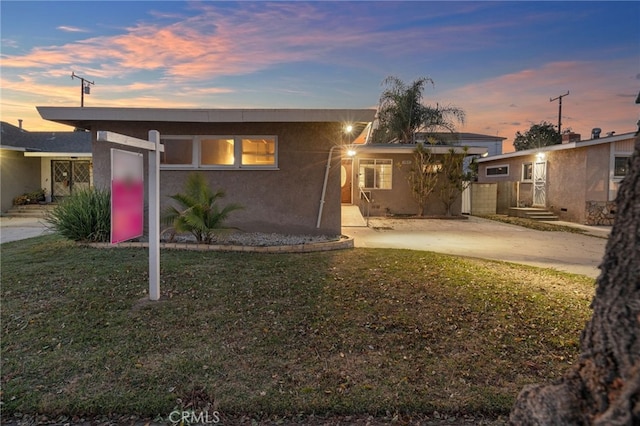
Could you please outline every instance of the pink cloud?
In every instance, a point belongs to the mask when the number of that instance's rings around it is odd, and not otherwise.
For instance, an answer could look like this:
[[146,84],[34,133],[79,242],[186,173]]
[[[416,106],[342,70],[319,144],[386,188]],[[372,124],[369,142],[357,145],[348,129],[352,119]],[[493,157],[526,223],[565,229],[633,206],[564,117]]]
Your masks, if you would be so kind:
[[550,102],[554,98],[569,91],[570,95],[563,98],[562,113],[562,128],[571,130],[582,135],[583,139],[590,137],[592,128],[599,127],[605,132],[612,131],[619,133],[634,131],[639,109],[633,104],[638,88],[633,76],[635,65],[633,59],[601,62],[559,62],[547,64],[535,69],[528,69],[471,84],[442,93],[438,98],[464,108],[467,113],[467,121],[463,131],[500,135],[512,141],[517,131],[525,132],[532,124],[547,121],[557,125],[558,117],[558,101]]

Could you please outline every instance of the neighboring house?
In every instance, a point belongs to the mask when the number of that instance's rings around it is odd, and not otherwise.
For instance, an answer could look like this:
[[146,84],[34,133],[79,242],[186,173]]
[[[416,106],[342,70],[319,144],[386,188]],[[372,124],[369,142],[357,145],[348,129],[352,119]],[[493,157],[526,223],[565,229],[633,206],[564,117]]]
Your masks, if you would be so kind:
[[[341,200],[343,204],[357,204],[364,216],[405,215],[417,215],[419,208],[411,192],[408,180],[414,160],[415,144],[355,144],[351,146],[351,156],[342,156],[342,191]],[[452,148],[462,153],[462,147],[468,147],[466,164],[474,157],[500,154],[504,138],[470,133],[437,133],[430,137],[427,145],[435,155],[445,154]],[[438,199],[437,188],[430,196],[424,211],[424,216],[444,216],[448,212],[443,202]],[[463,207],[463,196],[452,207],[452,214],[468,213]],[[425,133],[416,133],[415,139],[418,144],[428,142]]]
[[1,212],[5,212],[11,209],[14,197],[45,188],[47,201],[54,201],[68,195],[81,188],[88,188],[92,185],[91,136],[86,132],[30,132],[2,121],[0,128]]
[[227,195],[220,203],[240,203],[245,209],[233,212],[227,223],[245,231],[302,234],[318,234],[339,235],[341,230],[340,175],[340,148],[347,140],[343,130],[348,123],[361,130],[374,120],[375,109],[181,109],[37,107],[40,114],[44,119],[89,130],[93,141],[94,182],[96,187],[108,187],[110,182],[110,149],[124,147],[113,144],[96,141],[96,131],[109,131],[147,140],[149,130],[157,130],[166,150],[161,156],[160,189],[162,210],[171,202],[170,196],[182,191],[186,177],[193,172],[202,172],[213,189],[224,189]]
[[595,132],[592,139],[583,141],[566,134],[562,144],[521,151],[480,159],[478,181],[482,183],[496,183],[498,194],[497,213],[508,213],[509,208],[518,207],[540,207],[551,211],[562,220],[591,225],[611,225],[615,215],[615,200],[619,184],[628,171],[628,162],[634,148],[634,133],[630,133],[600,138]]

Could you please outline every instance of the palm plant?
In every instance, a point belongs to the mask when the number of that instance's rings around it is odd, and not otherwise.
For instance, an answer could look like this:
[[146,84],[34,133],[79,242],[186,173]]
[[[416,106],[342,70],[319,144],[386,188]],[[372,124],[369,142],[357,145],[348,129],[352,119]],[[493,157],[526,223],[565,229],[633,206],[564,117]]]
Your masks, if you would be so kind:
[[210,188],[202,174],[198,173],[193,173],[188,176],[183,193],[179,193],[169,197],[178,203],[180,208],[169,206],[164,212],[162,220],[164,224],[171,226],[177,232],[188,232],[194,235],[198,243],[210,244],[218,231],[228,228],[223,225],[230,213],[243,208],[238,204],[229,204],[220,209],[217,202],[226,195],[223,190],[214,191]]
[[374,142],[383,143],[394,141],[405,144],[414,142],[414,133],[420,129],[433,134],[438,130],[455,131],[455,123],[464,123],[465,115],[464,111],[456,107],[427,106],[422,103],[423,92],[425,84],[429,83],[434,84],[433,80],[428,77],[419,78],[408,85],[396,77],[390,75],[382,83],[387,86],[380,97],[378,115],[379,126],[374,135]]

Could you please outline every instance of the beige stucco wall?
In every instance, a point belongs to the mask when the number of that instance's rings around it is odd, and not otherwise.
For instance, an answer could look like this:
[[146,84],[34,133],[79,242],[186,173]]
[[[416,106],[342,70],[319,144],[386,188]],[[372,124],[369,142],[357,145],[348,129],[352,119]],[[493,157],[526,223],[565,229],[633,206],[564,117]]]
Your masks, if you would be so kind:
[[[556,214],[560,220],[582,223],[586,222],[586,212],[585,207],[587,201],[607,201],[609,185],[610,144],[601,144],[565,150],[546,151],[547,172],[546,177],[546,208]],[[521,181],[522,164],[536,161],[535,155],[523,155],[525,156],[483,162],[479,164],[479,182],[487,183],[492,182],[516,182]],[[520,182],[519,200],[526,206],[530,206],[532,201],[533,187],[531,183]],[[509,165],[509,176],[492,177],[486,176],[486,168],[499,165]]]
[[[392,183],[392,189],[367,189],[366,191],[371,192],[372,199],[369,212],[371,216],[400,215],[418,215],[419,207],[412,195],[408,180],[408,176],[411,170],[413,162],[413,154],[389,154],[368,153],[356,156],[354,166],[354,176],[353,180],[355,199],[359,199],[358,179],[359,159],[389,159],[393,160]],[[430,196],[425,206],[424,216],[443,216],[447,213],[445,205],[438,197],[438,186]],[[452,208],[452,215],[461,215],[461,200],[459,196]],[[366,215],[366,211],[362,201],[355,201],[361,205],[363,211]]]
[[[248,232],[267,232],[301,234],[318,234],[339,235],[341,231],[339,150],[335,150],[329,175],[320,229],[316,227],[328,154],[331,147],[339,142],[340,123],[129,123],[100,123],[100,128],[92,129],[94,140],[93,146],[94,182],[96,187],[108,187],[110,172],[110,149],[115,145],[95,141],[95,130],[107,130],[146,140],[150,129],[157,130],[163,135],[278,135],[278,170],[200,170],[214,189],[224,189],[227,194],[220,205],[233,202],[243,205],[244,209],[232,213],[227,223]],[[160,180],[161,210],[170,202],[169,196],[182,191],[185,177],[194,170],[162,170]],[[145,177],[148,160],[145,154]]]
[[34,191],[41,188],[40,169],[40,158],[28,157],[24,157],[24,152],[2,149],[0,152],[0,167],[1,173],[0,178],[1,184],[0,188],[1,192],[1,211],[5,212],[11,208],[13,204],[13,198],[26,192]]

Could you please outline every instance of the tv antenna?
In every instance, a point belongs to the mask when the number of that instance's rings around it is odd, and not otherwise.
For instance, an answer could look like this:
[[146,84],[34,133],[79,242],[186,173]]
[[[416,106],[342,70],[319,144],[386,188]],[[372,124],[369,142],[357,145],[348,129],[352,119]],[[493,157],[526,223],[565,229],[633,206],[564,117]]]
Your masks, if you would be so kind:
[[73,72],[71,78],[73,79],[77,78],[80,79],[81,83],[81,107],[84,107],[84,95],[86,94],[90,94],[90,85],[94,85],[95,83],[77,75]]
[[561,134],[561,124],[562,104],[562,98],[569,95],[569,91],[566,92],[568,93],[559,96],[550,100],[550,102],[557,100],[559,101],[559,105],[558,124],[558,133]]

